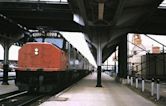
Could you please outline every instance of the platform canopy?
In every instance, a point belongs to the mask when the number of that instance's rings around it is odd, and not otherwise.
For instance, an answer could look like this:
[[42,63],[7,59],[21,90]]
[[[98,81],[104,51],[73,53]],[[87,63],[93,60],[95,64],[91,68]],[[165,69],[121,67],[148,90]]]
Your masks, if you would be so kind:
[[[129,33],[138,33],[155,34],[159,34],[166,35],[166,10],[165,5],[163,0],[0,0],[0,39],[9,39],[14,41],[19,40],[22,36],[26,38],[25,35],[30,35],[29,30],[55,30],[60,31],[79,32],[83,32],[85,35],[90,48],[95,58],[96,56],[96,46],[98,43],[98,36],[103,36],[100,38],[103,47],[102,52],[103,50],[103,56],[102,61],[104,62],[112,52],[114,52],[121,38]],[[22,41],[26,41],[28,39],[22,39]]]

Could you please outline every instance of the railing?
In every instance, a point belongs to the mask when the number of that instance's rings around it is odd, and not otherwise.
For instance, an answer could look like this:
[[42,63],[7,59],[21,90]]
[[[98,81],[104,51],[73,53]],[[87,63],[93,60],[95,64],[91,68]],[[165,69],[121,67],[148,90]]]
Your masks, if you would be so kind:
[[129,77],[128,75],[127,80],[127,84],[131,86],[132,87],[134,87],[140,91],[140,95],[142,91],[142,95],[149,97],[151,96],[153,99],[153,100],[157,101],[155,100],[160,100],[161,97],[163,99],[161,100],[166,100],[166,91],[165,93],[166,84],[161,82],[160,81],[159,79],[155,80],[154,79],[150,80],[146,80],[142,78],[141,79],[136,77]]
[[[15,80],[16,78],[16,76],[8,76],[8,80]],[[3,77],[0,77],[0,81],[3,81]]]

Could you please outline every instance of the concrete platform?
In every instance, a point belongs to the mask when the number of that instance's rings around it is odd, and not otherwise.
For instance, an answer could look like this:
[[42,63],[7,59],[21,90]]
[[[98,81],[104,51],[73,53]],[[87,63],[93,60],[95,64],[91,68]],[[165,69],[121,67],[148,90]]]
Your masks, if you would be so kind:
[[9,85],[1,85],[2,83],[2,81],[0,81],[0,95],[11,92],[18,90],[18,89],[15,85],[14,80],[8,81],[9,83]]
[[156,106],[156,105],[144,98],[138,95],[134,92],[132,91],[124,85],[116,83],[113,78],[111,78],[107,75],[103,73],[102,76],[102,86],[104,87],[99,88],[94,86],[96,86],[96,73],[92,73],[94,74],[88,76],[80,81],[76,84],[66,91],[64,91],[61,95],[57,96],[59,97],[55,96],[51,98],[46,102],[45,102],[39,106]]

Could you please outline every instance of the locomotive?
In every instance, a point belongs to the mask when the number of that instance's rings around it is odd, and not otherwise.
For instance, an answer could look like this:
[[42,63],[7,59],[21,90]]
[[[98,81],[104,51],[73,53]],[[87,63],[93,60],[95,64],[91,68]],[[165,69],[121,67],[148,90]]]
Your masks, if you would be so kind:
[[48,33],[47,35],[43,36],[39,34],[35,34],[33,36],[36,42],[29,42],[23,45],[19,51],[18,62],[18,67],[16,70],[16,78],[15,83],[21,92],[22,91],[26,90],[32,92],[50,92],[54,90],[58,90],[67,86],[87,75],[89,74],[90,70],[94,70],[91,68],[93,67],[85,57],[75,48],[58,32],[51,33],[53,34]]

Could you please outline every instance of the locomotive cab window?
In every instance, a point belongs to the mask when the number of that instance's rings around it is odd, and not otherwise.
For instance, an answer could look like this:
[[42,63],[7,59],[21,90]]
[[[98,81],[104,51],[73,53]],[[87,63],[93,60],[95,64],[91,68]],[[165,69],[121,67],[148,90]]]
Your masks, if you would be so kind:
[[40,33],[34,33],[33,36],[37,43],[38,42],[47,42],[52,44],[65,51],[68,51],[70,43],[69,45],[69,42],[66,41],[60,33],[51,32],[47,32],[43,35]]
[[34,39],[38,42],[42,42],[43,40],[43,38],[36,38]]
[[60,38],[45,38],[45,42],[51,43],[62,49],[63,47],[63,46],[64,42],[63,44],[64,39]]

